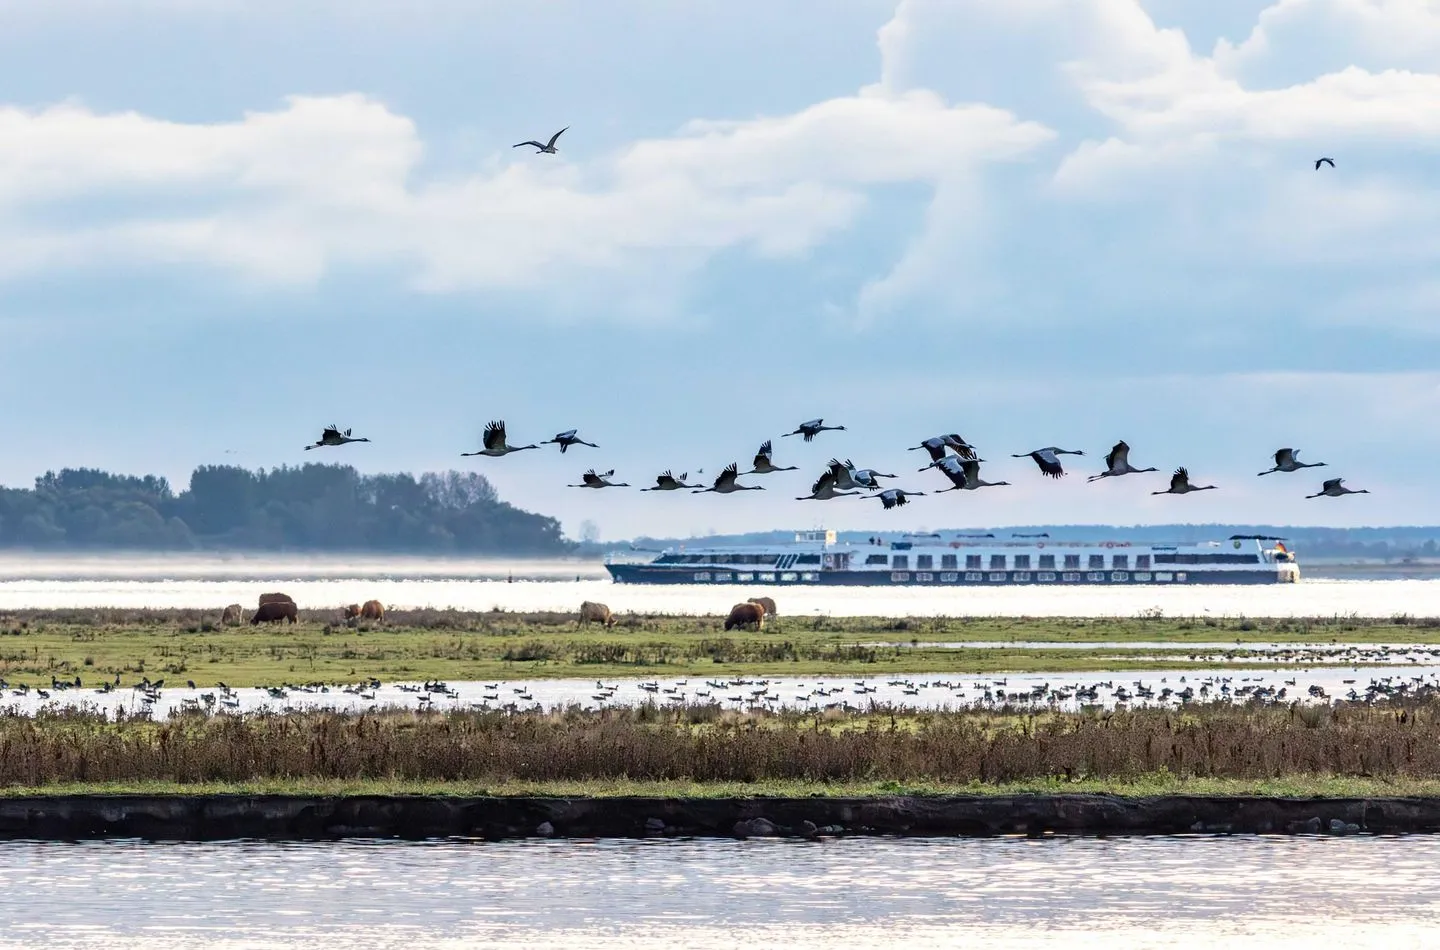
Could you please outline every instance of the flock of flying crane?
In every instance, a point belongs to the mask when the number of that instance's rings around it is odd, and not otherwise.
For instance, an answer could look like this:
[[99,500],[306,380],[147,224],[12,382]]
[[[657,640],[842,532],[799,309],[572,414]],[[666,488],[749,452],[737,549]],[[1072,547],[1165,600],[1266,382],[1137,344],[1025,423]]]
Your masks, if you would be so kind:
[[[807,495],[796,500],[827,500],[851,494],[877,498],[886,510],[908,504],[910,498],[928,493],[882,486],[879,479],[894,479],[898,476],[855,466],[852,461],[832,458]],[[955,433],[931,437],[908,449],[926,451],[931,461],[917,471],[938,470],[951,484],[934,493],[1009,485],[1006,481],[988,482],[980,478],[979,465],[986,460],[979,458],[975,447]],[[742,473],[733,461],[708,486],[685,483],[688,471],[676,476],[669,469],[656,476],[656,484],[640,491],[677,491],[728,494],[740,491],[763,490],[764,486],[739,484],[741,475],[762,475],[795,470],[799,467],[774,465],[772,440],[765,440],[754,457],[751,471]],[[573,428],[539,443],[517,446],[508,444],[504,421],[491,421],[484,430],[481,450],[461,453],[462,457],[501,457],[549,444],[558,445],[562,454],[575,445],[599,448],[597,444],[581,439]],[[1033,459],[1042,475],[1058,479],[1066,474],[1059,455],[1083,456],[1086,452],[1050,446],[1010,457]],[[1158,471],[1155,467],[1136,468],[1129,463],[1129,444],[1120,440],[1105,457],[1106,470],[1087,479],[1090,483],[1103,478]],[[1258,475],[1326,466],[1325,462],[1300,462],[1294,448],[1282,448],[1274,453],[1274,466]],[[305,449],[371,441],[333,425],[325,428],[320,439]],[[1187,468],[1177,468],[1172,475],[1169,488],[1152,494],[1185,494],[1218,488],[1213,485],[1192,485]],[[614,469],[599,474],[592,468],[585,472],[580,483],[566,486],[595,489],[629,487],[628,483],[612,481]],[[808,443],[823,431],[843,431],[845,426],[828,426],[821,417],[807,421],[781,437],[800,435]],[[1343,477],[1324,481],[1321,491],[1306,498],[1364,493],[1369,490],[1345,488]]]
[[[867,495],[879,499],[886,510],[907,504],[909,498],[927,494],[898,488],[883,488],[877,479],[898,476],[856,467],[852,461],[832,458],[827,468],[812,485],[811,493],[796,500],[826,500],[848,495]],[[930,438],[909,449],[927,451],[932,461],[918,471],[937,469],[951,484],[935,493],[1009,485],[1008,481],[986,482],[979,477],[980,460],[973,446],[954,433]],[[741,473],[736,462],[728,465],[709,486],[685,484],[688,472],[675,477],[670,469],[657,476],[655,485],[640,491],[690,490],[694,493],[728,494],[740,491],[763,490],[764,486],[738,484],[740,475],[759,475],[796,470],[796,466],[777,467],[773,463],[772,441],[762,443],[749,472]],[[484,431],[482,451],[461,453],[463,457],[478,456],[499,457],[548,444],[557,444],[563,454],[571,445],[598,446],[577,437],[577,430],[568,430],[538,444],[509,446],[503,421],[491,421]],[[1011,457],[1033,459],[1043,475],[1058,479],[1066,475],[1058,455],[1085,455],[1083,451],[1050,446]],[[1155,468],[1136,469],[1127,461],[1130,448],[1123,440],[1115,444],[1105,458],[1106,471],[1089,477],[1087,481],[1136,473],[1155,472]],[[1274,453],[1275,466],[1259,475],[1324,466],[1324,462],[1305,463],[1297,460],[1294,448],[1281,448]],[[1218,488],[1213,485],[1193,485],[1184,466],[1173,471],[1169,488],[1152,494],[1184,494]],[[599,473],[592,469],[585,472],[580,483],[566,486],[593,489],[630,487],[628,483],[610,481],[615,470]],[[305,449],[367,441],[333,425],[325,429],[320,439]],[[807,443],[824,431],[844,430],[845,426],[826,426],[819,418],[807,421],[783,436],[801,435]],[[1350,490],[1339,477],[1324,481],[1320,492],[1305,497],[1338,497],[1349,494],[1368,493],[1368,489]],[[519,143],[512,147],[533,146],[538,154],[559,154],[555,144],[568,126],[553,134],[546,144],[534,139]],[[1316,172],[1324,165],[1336,167],[1331,157],[1321,157],[1314,162]]]

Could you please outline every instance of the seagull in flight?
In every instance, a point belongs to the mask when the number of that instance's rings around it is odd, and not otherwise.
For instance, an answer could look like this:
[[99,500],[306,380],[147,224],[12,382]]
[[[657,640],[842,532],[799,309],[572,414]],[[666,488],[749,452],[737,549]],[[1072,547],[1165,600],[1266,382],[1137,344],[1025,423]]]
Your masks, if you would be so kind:
[[557,150],[555,144],[561,134],[568,129],[568,126],[553,135],[547,143],[543,144],[534,140],[530,140],[515,144],[512,148],[527,145],[534,146],[538,151],[534,154],[556,154]]

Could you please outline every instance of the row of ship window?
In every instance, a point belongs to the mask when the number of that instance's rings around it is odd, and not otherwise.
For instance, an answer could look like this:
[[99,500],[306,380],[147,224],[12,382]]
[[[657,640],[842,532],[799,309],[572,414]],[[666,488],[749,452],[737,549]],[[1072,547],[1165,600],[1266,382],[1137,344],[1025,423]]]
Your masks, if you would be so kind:
[[[1023,571],[1032,569],[1032,555],[1022,554],[1009,557],[1003,554],[993,554],[988,556],[988,566],[983,555],[965,555],[964,568],[968,571],[982,570],[1001,571],[1009,569]],[[1153,555],[1154,565],[1226,563],[1257,563],[1259,556],[1252,554],[1207,554]],[[1085,570],[1128,570],[1132,568],[1131,556],[1127,554],[1112,554],[1107,565],[1105,555],[1089,554],[1085,566]],[[910,568],[910,557],[906,555],[870,555],[866,561],[868,565],[888,565],[894,570],[906,570]],[[1034,570],[1057,570],[1057,555],[1042,554],[1035,557]],[[1067,570],[1080,570],[1082,555],[1065,554],[1059,568]],[[916,555],[914,568],[921,571],[934,569],[934,555]],[[1152,568],[1152,554],[1134,555],[1133,568],[1142,571]],[[941,555],[940,570],[958,569],[960,565],[956,555]]]
[[[1024,554],[1011,557],[1003,554],[993,554],[988,557],[988,570],[999,571],[1010,569],[1023,571],[1032,569],[1032,555]],[[911,567],[909,555],[870,555],[866,561],[867,565],[883,566],[888,564],[893,570],[906,570]],[[968,572],[987,569],[984,555],[964,555],[964,567]],[[1036,557],[1035,569],[1052,571],[1057,569],[1057,555],[1045,554]],[[1127,570],[1131,567],[1130,556],[1125,553],[1110,556],[1109,569]],[[933,555],[916,555],[914,567],[918,571],[932,570],[936,567]],[[958,555],[941,555],[939,566],[940,570],[955,570],[960,567]],[[1090,570],[1103,570],[1107,568],[1105,555],[1091,554],[1085,567]],[[1081,555],[1066,554],[1060,567],[1069,570],[1081,569]],[[1137,555],[1134,559],[1136,569],[1145,570],[1151,568],[1151,555]]]
[[[695,572],[694,582],[747,582],[751,581],[774,582],[817,581],[819,575],[813,572],[743,573],[719,572]],[[1030,582],[1033,575],[1025,570],[1009,574],[1002,572],[982,572],[964,572],[964,582]],[[1161,582],[1171,581],[1186,582],[1186,572],[1135,572],[1133,581],[1147,583],[1153,580]],[[1081,581],[1082,572],[1036,572],[1032,578],[1041,583],[1052,582],[1073,583]],[[1084,577],[1087,582],[1129,582],[1133,574],[1125,571],[1104,572],[1085,572]],[[943,583],[954,583],[960,580],[960,572],[941,572],[938,579]],[[889,579],[893,582],[911,582],[911,572],[892,572]],[[917,572],[913,575],[915,582],[933,582],[936,578],[935,573]]]

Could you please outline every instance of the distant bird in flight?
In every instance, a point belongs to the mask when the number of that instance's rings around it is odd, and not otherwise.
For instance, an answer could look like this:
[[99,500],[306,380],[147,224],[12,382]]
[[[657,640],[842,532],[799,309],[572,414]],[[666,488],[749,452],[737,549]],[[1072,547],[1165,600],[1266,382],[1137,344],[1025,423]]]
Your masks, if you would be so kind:
[[894,478],[898,476],[878,472],[872,469],[857,469],[852,461],[847,459],[843,464],[833,457],[830,462],[829,472],[835,477],[836,487],[843,489],[857,489],[861,488],[876,491],[881,487],[877,481],[879,477]]
[[940,460],[945,457],[947,448],[952,449],[963,459],[972,459],[976,457],[974,447],[957,434],[952,433],[927,439],[918,445],[909,447],[909,450],[925,450],[931,456],[931,463],[919,471],[924,471],[929,468],[936,467]]
[[486,427],[483,434],[483,449],[476,452],[461,453],[462,457],[475,456],[500,457],[512,453],[529,449],[537,449],[538,445],[533,444],[524,446],[511,446],[506,443],[506,436],[505,423],[501,421],[492,421]]
[[1306,498],[1312,498],[1324,496],[1333,497],[1339,497],[1346,494],[1369,493],[1367,489],[1355,490],[1343,487],[1344,478],[1335,478],[1324,481],[1321,492],[1313,495],[1307,495]]
[[612,487],[629,487],[627,483],[613,483],[607,480],[615,474],[613,469],[602,474],[597,474],[593,468],[584,473],[581,484],[573,484],[566,487],[577,487],[597,489]]
[[1306,467],[1321,467],[1327,464],[1323,462],[1304,463],[1297,460],[1296,456],[1299,450],[1291,448],[1281,448],[1274,453],[1275,464],[1273,468],[1257,474],[1262,475],[1277,472],[1293,472]]
[[763,486],[744,486],[737,484],[736,480],[738,476],[738,463],[731,463],[716,478],[712,487],[701,489],[693,493],[713,492],[718,493],[730,493],[746,490],[764,490]]
[[671,491],[681,489],[698,489],[704,487],[700,485],[689,485],[684,483],[688,473],[682,473],[677,479],[670,470],[666,470],[656,477],[657,484],[653,487],[640,489],[643,491]]
[[598,448],[598,445],[587,442],[577,437],[577,430],[573,429],[558,433],[552,440],[544,440],[539,444],[559,444],[562,455],[571,445],[582,445]]
[[1334,160],[1326,156],[1315,160],[1315,170],[1319,170],[1322,164],[1327,164],[1334,169],[1335,165]]
[[833,470],[827,469],[816,481],[812,486],[812,491],[810,495],[797,497],[797,500],[827,500],[846,495],[860,494],[854,491],[836,491],[836,476]]
[[304,449],[309,450],[324,446],[337,446],[354,442],[370,442],[369,438],[351,438],[352,429],[347,429],[342,432],[333,424],[324,429],[321,438],[314,444],[306,445]]
[[885,509],[890,509],[908,504],[908,498],[914,496],[923,496],[925,492],[908,492],[902,489],[892,488],[881,491],[878,495],[873,497],[878,497]]
[[1128,453],[1130,448],[1126,442],[1122,440],[1115,444],[1105,459],[1107,470],[1099,474],[1090,476],[1087,480],[1091,482],[1106,477],[1120,476],[1135,473],[1151,472],[1158,471],[1154,467],[1139,469],[1132,467],[1128,461]]
[[1184,494],[1197,491],[1208,490],[1214,490],[1218,486],[1192,486],[1189,481],[1188,471],[1184,466],[1176,469],[1172,477],[1170,486],[1167,490],[1152,492],[1151,495],[1166,494]]
[[569,128],[567,127],[552,135],[548,143],[543,144],[534,140],[530,140],[515,144],[512,148],[527,145],[533,146],[538,150],[535,154],[547,153],[548,154],[556,154],[557,150],[555,144],[561,134]]
[[931,464],[951,481],[951,487],[937,490],[937,493],[956,490],[965,490],[969,488],[968,479],[968,474],[965,470],[964,464],[959,458],[952,456],[946,456]]
[[1084,455],[1083,450],[1066,450],[1051,446],[1028,453],[1012,454],[1012,457],[1029,457],[1033,459],[1044,475],[1057,479],[1063,477],[1065,473],[1058,458],[1058,454],[1067,454]]
[[1011,484],[1006,481],[990,482],[982,480],[979,476],[979,466],[984,460],[979,458],[962,461],[961,466],[966,478],[965,490],[977,490],[984,487],[993,487],[1008,486]]
[[744,474],[766,474],[783,471],[797,470],[797,466],[775,467],[772,460],[773,456],[772,441],[767,440],[760,447],[754,458],[752,470]]
[[822,431],[837,431],[844,430],[845,426],[825,426],[822,419],[817,418],[803,423],[792,432],[783,434],[783,436],[802,435],[805,441],[809,442]]

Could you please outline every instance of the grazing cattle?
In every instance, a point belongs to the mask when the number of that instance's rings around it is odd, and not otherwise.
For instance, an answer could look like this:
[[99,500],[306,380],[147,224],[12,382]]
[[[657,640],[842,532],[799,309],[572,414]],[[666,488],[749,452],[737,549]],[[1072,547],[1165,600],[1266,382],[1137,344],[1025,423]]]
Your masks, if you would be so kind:
[[364,603],[361,609],[360,615],[363,620],[383,621],[384,617],[384,608],[380,601],[372,599]]
[[274,601],[260,606],[251,619],[251,625],[257,625],[263,622],[268,623],[287,621],[291,624],[298,623],[298,612],[295,604],[288,601],[284,602]]
[[287,595],[282,593],[269,593],[260,595],[259,600],[259,607],[272,603],[294,603],[293,599]]
[[766,616],[770,618],[777,616],[775,601],[766,595],[765,597],[759,597],[749,598],[748,603],[757,604],[764,607]]
[[232,604],[224,608],[221,620],[222,624],[229,626],[240,625],[243,621],[243,610],[240,604]]
[[592,623],[599,623],[607,627],[613,626],[615,621],[612,612],[607,605],[595,602],[586,601],[581,604],[579,619],[579,624]]
[[362,610],[361,605],[357,604],[352,604],[343,608],[343,619],[347,621],[353,619],[360,617]]
[[765,613],[765,607],[757,603],[747,602],[734,605],[724,624],[724,630],[754,625],[757,631],[763,628]]

